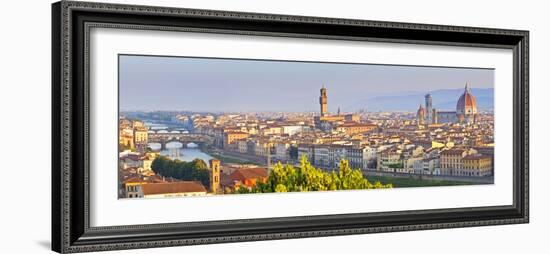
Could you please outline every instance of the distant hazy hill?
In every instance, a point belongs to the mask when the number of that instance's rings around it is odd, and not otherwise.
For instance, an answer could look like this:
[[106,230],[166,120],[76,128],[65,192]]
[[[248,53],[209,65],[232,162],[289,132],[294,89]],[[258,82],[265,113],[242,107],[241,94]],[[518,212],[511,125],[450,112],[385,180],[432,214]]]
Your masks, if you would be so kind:
[[[354,110],[366,109],[371,112],[382,111],[416,111],[421,103],[424,105],[424,95],[427,93],[417,92],[405,92],[387,96],[379,96],[368,98],[349,104],[345,109]],[[459,89],[449,89],[435,90],[430,92],[433,100],[433,106],[439,110],[455,110],[457,101],[462,94],[464,90],[463,88]],[[473,88],[471,93],[476,97],[479,110],[480,109],[493,109],[494,93],[494,88]]]

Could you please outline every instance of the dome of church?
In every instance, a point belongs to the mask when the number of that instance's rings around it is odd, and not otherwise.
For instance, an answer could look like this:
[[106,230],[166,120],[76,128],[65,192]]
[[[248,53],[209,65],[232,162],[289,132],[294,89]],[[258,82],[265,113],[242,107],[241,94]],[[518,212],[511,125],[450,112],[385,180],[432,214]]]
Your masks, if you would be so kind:
[[464,92],[461,96],[457,102],[456,111],[457,114],[461,114],[468,115],[477,114],[477,104],[475,96],[473,95],[469,89],[467,84],[466,84]]

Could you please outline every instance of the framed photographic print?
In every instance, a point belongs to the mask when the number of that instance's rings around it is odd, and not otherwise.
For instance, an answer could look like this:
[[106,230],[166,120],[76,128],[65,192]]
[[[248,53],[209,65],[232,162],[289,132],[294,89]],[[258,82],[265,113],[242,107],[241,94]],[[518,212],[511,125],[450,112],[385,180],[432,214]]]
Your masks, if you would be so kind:
[[52,5],[52,250],[63,253],[309,237],[522,223],[528,223],[528,147],[528,31],[280,15],[81,2],[61,1]]

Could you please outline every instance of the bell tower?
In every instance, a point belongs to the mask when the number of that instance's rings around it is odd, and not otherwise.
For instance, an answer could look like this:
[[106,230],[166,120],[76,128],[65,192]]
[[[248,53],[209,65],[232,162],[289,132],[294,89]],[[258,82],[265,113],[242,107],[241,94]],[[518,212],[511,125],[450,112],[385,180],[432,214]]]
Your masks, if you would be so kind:
[[429,93],[425,95],[425,101],[426,119],[426,123],[428,124],[432,124],[433,122],[433,114],[432,101],[432,97]]
[[320,107],[320,113],[321,117],[326,116],[328,115],[328,111],[327,100],[328,102],[327,94],[327,90],[324,85],[323,86],[320,90],[320,95],[319,99]]
[[216,194],[218,191],[220,187],[220,161],[216,159],[212,159],[209,161],[211,172],[210,185],[210,189],[212,193]]

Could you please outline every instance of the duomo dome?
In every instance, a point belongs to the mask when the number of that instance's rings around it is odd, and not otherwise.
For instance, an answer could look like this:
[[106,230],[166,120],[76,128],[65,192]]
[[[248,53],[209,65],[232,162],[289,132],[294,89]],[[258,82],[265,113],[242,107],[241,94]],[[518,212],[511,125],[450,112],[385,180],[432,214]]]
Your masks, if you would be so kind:
[[458,115],[473,115],[477,114],[477,105],[476,98],[471,92],[469,89],[467,84],[466,84],[464,92],[460,97],[458,101],[457,100],[456,113]]

